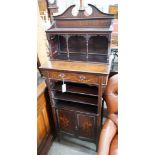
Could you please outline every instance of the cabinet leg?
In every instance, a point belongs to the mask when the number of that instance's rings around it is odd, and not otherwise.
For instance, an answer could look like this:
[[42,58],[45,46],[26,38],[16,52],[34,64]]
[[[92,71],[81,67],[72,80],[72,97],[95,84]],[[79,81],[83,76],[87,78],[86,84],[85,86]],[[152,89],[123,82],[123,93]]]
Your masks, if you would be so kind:
[[58,142],[60,142],[60,134],[57,134]]
[[96,144],[96,150],[95,150],[97,153],[98,149],[98,141]]
[[60,142],[60,137],[58,137],[58,142]]

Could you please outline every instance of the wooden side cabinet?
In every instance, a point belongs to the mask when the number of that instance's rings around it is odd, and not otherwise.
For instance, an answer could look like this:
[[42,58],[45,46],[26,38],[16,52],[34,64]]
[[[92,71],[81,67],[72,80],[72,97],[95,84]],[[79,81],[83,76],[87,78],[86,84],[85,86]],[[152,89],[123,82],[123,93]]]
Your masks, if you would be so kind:
[[37,106],[37,154],[40,155],[46,155],[53,141],[54,135],[52,130],[50,126],[50,121],[48,112],[47,103],[46,85],[45,82],[41,82],[38,86]]
[[[60,15],[53,17],[53,21],[52,25],[46,32],[49,43],[49,53],[50,61],[47,62],[40,67],[40,71],[45,78],[46,83],[48,87],[51,105],[51,110],[53,115],[56,132],[59,140],[63,134],[66,134],[80,139],[94,142],[97,146],[101,127],[102,117],[103,100],[102,96],[107,83],[108,78],[111,64],[109,57],[110,53],[111,35],[112,31],[111,27],[114,16],[106,13],[101,12],[98,8],[90,4],[89,5],[92,9],[92,15],[86,16],[83,9],[79,9],[77,16],[73,16],[71,12],[75,5],[70,6],[65,12]],[[66,85],[66,90],[65,87],[64,82]]]
[[[102,96],[107,83],[109,73],[109,69],[110,65],[106,64],[102,64],[85,62],[86,63],[72,61],[68,62],[62,61],[52,61],[39,68],[40,69],[46,80],[45,80],[47,85],[51,103],[51,110],[53,114],[54,121],[56,129],[56,133],[59,139],[65,134],[74,137],[84,140],[88,141],[93,142],[97,145],[100,131],[101,127],[101,113],[103,106],[102,104],[103,100]],[[62,86],[64,82],[66,85],[66,90],[64,93],[62,90]]]

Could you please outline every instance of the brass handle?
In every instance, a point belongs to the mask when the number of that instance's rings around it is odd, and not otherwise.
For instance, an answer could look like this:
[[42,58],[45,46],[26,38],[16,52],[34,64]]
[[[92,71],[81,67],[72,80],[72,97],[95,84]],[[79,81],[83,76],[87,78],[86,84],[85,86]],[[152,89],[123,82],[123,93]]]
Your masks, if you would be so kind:
[[66,75],[62,73],[61,72],[58,76],[62,78]]
[[79,77],[81,81],[86,80],[86,77],[82,75]]

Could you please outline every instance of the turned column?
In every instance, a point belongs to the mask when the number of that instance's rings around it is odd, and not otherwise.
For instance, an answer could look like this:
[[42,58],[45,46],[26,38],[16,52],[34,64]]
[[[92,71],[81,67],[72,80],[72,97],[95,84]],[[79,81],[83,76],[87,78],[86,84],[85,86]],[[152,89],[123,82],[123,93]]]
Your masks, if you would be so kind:
[[86,49],[87,49],[86,54],[86,58],[88,61],[88,56],[89,48],[88,44],[89,46],[89,41],[90,35],[87,34],[85,37],[86,39]]
[[69,51],[68,42],[70,36],[69,35],[65,35],[66,43],[67,51],[67,55],[68,61],[70,59],[69,55]]

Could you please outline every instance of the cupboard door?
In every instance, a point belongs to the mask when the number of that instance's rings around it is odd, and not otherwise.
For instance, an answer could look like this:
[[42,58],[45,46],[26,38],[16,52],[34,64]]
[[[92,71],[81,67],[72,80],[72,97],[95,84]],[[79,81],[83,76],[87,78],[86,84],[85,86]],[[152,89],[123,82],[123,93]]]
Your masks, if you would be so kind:
[[59,109],[57,111],[58,124],[59,124],[60,131],[62,131],[73,135],[75,130],[75,116],[73,112],[65,110]]
[[95,137],[95,130],[96,122],[95,124],[96,120],[95,122],[95,116],[90,116],[82,114],[77,114],[78,130],[80,131],[78,131],[80,139],[81,138],[85,138],[94,139]]

